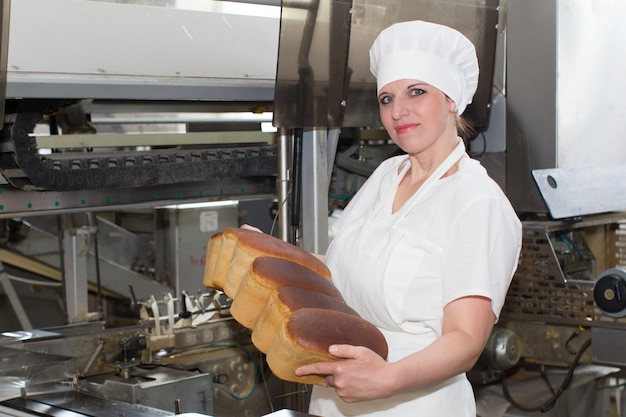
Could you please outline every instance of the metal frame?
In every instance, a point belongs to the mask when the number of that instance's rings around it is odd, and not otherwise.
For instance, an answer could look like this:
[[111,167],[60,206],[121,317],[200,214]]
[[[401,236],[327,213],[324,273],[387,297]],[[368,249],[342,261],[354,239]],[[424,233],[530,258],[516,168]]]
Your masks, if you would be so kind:
[[276,184],[274,177],[262,177],[260,178],[239,178],[224,180],[207,181],[194,184],[182,184],[166,186],[148,187],[135,189],[125,188],[102,190],[91,190],[60,192],[33,192],[17,190],[0,184],[0,218],[25,217],[46,214],[77,213],[92,211],[107,211],[141,207],[154,207],[185,202],[197,202],[221,199],[244,198],[261,195],[274,195]]
[[328,192],[339,135],[339,129],[317,129],[304,132],[303,148],[302,205],[302,232],[303,242],[302,247],[309,252],[324,254],[328,246]]
[[9,30],[10,0],[0,0],[0,127],[4,120],[5,101],[7,85],[7,64],[8,56],[9,34]]
[[[76,98],[137,100],[141,99],[158,100],[271,101],[273,97],[279,27],[279,8],[265,2],[257,7],[271,10],[264,15],[250,16],[245,5],[238,4],[240,12],[225,11],[221,8],[197,10],[165,6],[156,2],[137,4],[126,2],[58,0],[54,2],[43,0],[19,0],[11,10],[11,35],[8,59],[7,98]],[[39,39],[63,39],[58,48],[38,48]],[[109,22],[115,22],[121,30],[111,31]]]
[[23,330],[31,330],[33,327],[28,316],[10,279],[9,278],[2,261],[0,261],[0,282],[13,309]]
[[[626,125],[626,115],[620,110],[626,90],[622,77],[626,62],[623,54],[614,54],[626,46],[626,31],[614,18],[626,14],[626,3],[620,0],[592,0],[585,2],[573,0],[507,0],[506,91],[507,96],[506,129],[507,150],[506,171],[506,191],[514,206],[520,212],[547,212],[531,174],[533,170],[560,168],[590,168],[624,164],[623,157],[626,150],[626,142],[617,140]],[[592,85],[579,82],[590,77],[597,81]],[[594,59],[580,59],[591,55]],[[577,194],[568,197],[578,199]]]

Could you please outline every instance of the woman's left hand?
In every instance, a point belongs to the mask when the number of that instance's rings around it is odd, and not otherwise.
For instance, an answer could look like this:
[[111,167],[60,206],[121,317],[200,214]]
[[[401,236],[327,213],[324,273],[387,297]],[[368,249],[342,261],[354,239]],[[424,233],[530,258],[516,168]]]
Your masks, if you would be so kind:
[[392,395],[391,386],[393,379],[388,373],[390,364],[377,354],[366,347],[346,345],[333,345],[328,349],[331,354],[344,360],[328,362],[319,362],[303,366],[295,370],[297,376],[312,374],[326,375],[324,386],[335,388],[337,395],[347,402],[354,402],[388,397]]

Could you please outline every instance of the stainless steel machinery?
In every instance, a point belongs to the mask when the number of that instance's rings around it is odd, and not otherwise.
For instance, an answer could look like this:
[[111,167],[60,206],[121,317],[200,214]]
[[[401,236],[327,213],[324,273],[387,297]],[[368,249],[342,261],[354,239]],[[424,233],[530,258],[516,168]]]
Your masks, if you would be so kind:
[[8,0],[2,2],[1,85],[4,124],[0,133],[0,215],[2,247],[0,271],[3,305],[0,415],[175,415],[268,415],[278,408],[303,409],[304,391],[272,378],[246,332],[228,314],[229,299],[202,285],[203,257],[209,235],[226,226],[239,225],[256,200],[274,201],[278,163],[275,133],[260,130],[272,120],[281,2],[177,1],[66,1]]
[[[624,330],[622,289],[624,272],[623,232],[626,204],[623,179],[623,141],[618,140],[625,125],[624,113],[619,110],[623,87],[615,70],[625,66],[622,56],[613,53],[624,46],[622,31],[614,20],[626,12],[625,4],[618,1],[579,2],[566,0],[541,1],[507,0],[506,5],[505,51],[506,67],[502,87],[506,100],[506,152],[489,155],[485,164],[492,167],[524,223],[524,241],[519,266],[509,291],[500,320],[484,353],[485,368],[499,371],[481,376],[496,382],[523,369],[532,370],[540,390],[511,408],[512,415],[530,415],[534,412],[577,414],[575,403],[579,402],[581,412],[598,413],[588,408],[590,393],[608,404],[607,394],[592,387],[584,394],[577,390],[578,398],[558,401],[580,368],[606,366],[597,377],[616,371],[613,383],[619,383],[624,360],[621,342]],[[568,376],[551,386],[546,385],[547,368]],[[619,406],[623,401],[618,391],[613,399]],[[594,79],[593,85],[584,81]]]
[[[381,130],[374,98],[374,81],[368,70],[367,49],[379,30],[397,21],[420,18],[455,26],[477,44],[481,71],[478,93],[468,113],[480,130],[470,149],[508,194],[524,222],[524,248],[502,315],[477,370],[479,384],[491,384],[521,364],[574,370],[579,363],[626,367],[621,347],[624,330],[624,231],[626,202],[622,158],[624,117],[619,100],[625,95],[621,81],[623,32],[615,18],[626,14],[622,0],[453,0],[255,1],[133,0],[1,0],[0,87],[4,109],[0,143],[0,278],[3,314],[11,324],[0,339],[1,415],[171,415],[179,413],[225,416],[271,414],[276,406],[303,411],[307,388],[275,381],[242,328],[228,317],[228,298],[201,285],[203,240],[213,231],[245,221],[248,210],[268,212],[268,230],[306,249],[322,253],[328,245],[328,209],[343,205],[381,159],[397,151]],[[274,131],[260,131],[268,123]]]

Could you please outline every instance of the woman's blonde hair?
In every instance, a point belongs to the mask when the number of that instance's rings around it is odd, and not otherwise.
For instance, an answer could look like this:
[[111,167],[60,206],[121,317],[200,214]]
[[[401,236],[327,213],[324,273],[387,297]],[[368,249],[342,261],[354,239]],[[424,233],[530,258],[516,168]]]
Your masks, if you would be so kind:
[[472,124],[470,120],[467,118],[457,114],[456,117],[456,126],[458,135],[463,139],[466,144],[467,144],[475,137],[477,133]]

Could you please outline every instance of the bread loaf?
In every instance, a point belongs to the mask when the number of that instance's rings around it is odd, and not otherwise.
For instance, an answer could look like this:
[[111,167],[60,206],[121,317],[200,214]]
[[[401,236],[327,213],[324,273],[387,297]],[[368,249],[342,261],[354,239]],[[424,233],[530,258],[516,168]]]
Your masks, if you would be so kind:
[[232,298],[231,313],[238,322],[252,330],[252,340],[259,350],[267,354],[267,362],[273,373],[283,380],[307,384],[323,384],[324,375],[296,377],[294,370],[303,365],[321,361],[339,360],[327,351],[331,344],[345,344],[368,347],[386,360],[387,354],[387,344],[381,332],[346,305],[337,289],[332,284],[330,271],[322,261],[306,251],[272,236],[246,229],[226,228],[223,232],[215,234],[208,242],[203,283],[207,286],[223,290],[225,294]]
[[[303,266],[330,280],[331,275],[329,270],[323,262],[310,253],[296,246],[269,235],[257,232],[239,234],[238,238],[235,245],[223,290],[229,297],[234,298],[245,275],[249,272],[251,264],[257,257],[266,256],[289,260],[295,263]],[[222,242],[222,252],[224,252],[224,248],[225,241]],[[227,233],[227,229],[224,229],[224,237]]]
[[288,381],[306,384],[323,384],[325,375],[309,375],[299,377],[295,375],[295,370],[301,366],[311,363],[340,360],[328,352],[329,346],[333,344],[346,344],[367,347],[386,360],[388,349],[386,340],[380,331],[372,324],[358,316],[341,312],[325,309],[305,308],[293,312],[283,324],[278,334],[274,339],[267,353],[267,363],[272,372],[281,379]]
[[356,312],[346,304],[341,299],[307,289],[295,287],[281,287],[272,292],[267,303],[261,313],[252,331],[252,342],[262,353],[267,353],[274,339],[280,330],[281,326],[293,312],[305,308],[319,308],[338,311],[358,316]]
[[212,288],[216,288],[213,280],[215,269],[221,247],[223,232],[219,232],[212,235],[207,244],[205,259],[205,264],[203,282],[204,286]]
[[[230,268],[236,244],[240,236],[250,234],[262,234],[252,230],[231,227],[224,229],[221,233],[219,232],[214,235],[220,242],[214,242],[213,245],[210,244],[213,237],[209,240],[207,247],[207,259],[214,257],[216,262],[205,262],[204,282],[209,284],[210,287],[223,290]],[[218,252],[216,254],[208,253],[209,250]]]
[[342,297],[339,292],[329,280],[305,267],[289,260],[265,256],[261,256],[254,259],[248,273],[244,275],[243,279],[230,308],[231,315],[241,324],[249,329],[253,329],[272,292],[278,288],[289,286],[304,288],[310,291],[322,293],[339,300],[343,301]]

